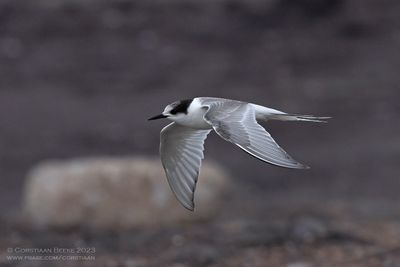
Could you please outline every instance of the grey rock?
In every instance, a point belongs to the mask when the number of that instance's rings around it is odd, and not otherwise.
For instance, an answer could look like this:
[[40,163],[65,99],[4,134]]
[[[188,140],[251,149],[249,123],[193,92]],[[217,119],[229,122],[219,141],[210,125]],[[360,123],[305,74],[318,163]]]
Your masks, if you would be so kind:
[[91,226],[98,228],[125,228],[171,224],[179,222],[211,219],[220,209],[223,196],[228,188],[228,173],[215,163],[205,162],[202,167],[195,195],[196,208],[194,213],[187,210],[180,205],[170,189],[159,159],[138,157],[130,158],[86,158],[45,162],[32,169],[28,175],[25,189],[23,207],[27,218],[36,225],[47,225],[67,227],[80,225]]

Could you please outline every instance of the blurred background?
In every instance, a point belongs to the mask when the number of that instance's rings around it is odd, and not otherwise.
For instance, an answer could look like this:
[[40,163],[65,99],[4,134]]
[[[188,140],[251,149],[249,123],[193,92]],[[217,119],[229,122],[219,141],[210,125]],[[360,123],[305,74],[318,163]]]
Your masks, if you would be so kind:
[[[399,117],[400,113],[400,2],[395,0],[306,0],[130,1],[126,0],[98,1],[59,0],[21,1],[4,0],[0,2],[0,209],[0,263],[9,266],[275,266],[301,267],[322,266],[400,266],[400,167]],[[221,195],[199,208],[205,210],[217,204],[214,213],[199,220],[163,222],[157,223],[157,210],[143,206],[149,213],[141,223],[122,228],[110,226],[93,227],[91,222],[79,219],[68,225],[42,221],[38,224],[25,212],[30,203],[28,181],[40,171],[32,172],[40,163],[55,159],[60,165],[82,158],[100,158],[105,161],[124,158],[143,157],[159,166],[158,154],[159,134],[166,121],[147,122],[147,118],[160,113],[166,105],[177,100],[198,96],[216,96],[252,102],[292,113],[334,117],[326,124],[271,121],[264,125],[286,151],[299,161],[311,166],[310,170],[287,170],[260,162],[211,133],[206,143],[206,159],[227,177]],[[38,262],[7,259],[7,247],[55,247],[96,247],[96,260]],[[161,187],[170,192],[162,172],[157,178]],[[177,205],[168,210],[163,217],[183,207]],[[49,199],[38,203],[35,209],[53,201]],[[67,212],[58,207],[56,217]],[[84,195],[92,194],[89,185]],[[143,190],[135,187],[131,194]]]

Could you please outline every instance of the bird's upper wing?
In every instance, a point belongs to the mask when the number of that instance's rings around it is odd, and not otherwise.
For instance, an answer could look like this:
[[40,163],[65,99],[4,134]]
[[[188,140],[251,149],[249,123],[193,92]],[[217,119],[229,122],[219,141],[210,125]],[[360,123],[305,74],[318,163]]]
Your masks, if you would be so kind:
[[181,204],[186,208],[190,210],[194,210],[194,193],[202,159],[204,158],[203,152],[204,148],[204,141],[211,130],[199,130],[181,126],[175,123],[171,123],[162,129],[161,134],[160,153],[163,166],[170,186],[173,192]]
[[263,127],[257,123],[254,108],[249,104],[244,102],[229,100],[222,101],[216,101],[207,103],[208,109],[204,117],[204,118],[222,138],[235,144],[251,155],[263,161],[286,168],[295,168],[299,169],[308,167],[296,161],[283,150]]

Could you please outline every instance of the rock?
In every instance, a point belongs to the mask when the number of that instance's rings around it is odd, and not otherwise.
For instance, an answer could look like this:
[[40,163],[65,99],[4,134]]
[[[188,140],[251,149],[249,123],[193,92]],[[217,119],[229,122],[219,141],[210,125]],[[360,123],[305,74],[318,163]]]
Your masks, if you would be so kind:
[[210,219],[220,208],[224,193],[228,189],[227,174],[223,169],[214,163],[204,162],[200,174],[195,195],[196,211],[191,213],[180,205],[170,189],[159,159],[134,157],[132,158],[87,158],[44,162],[35,167],[28,175],[24,196],[24,211],[30,221],[37,225],[59,226],[64,227],[83,225],[98,228],[128,228],[141,226],[173,224],[179,222]]

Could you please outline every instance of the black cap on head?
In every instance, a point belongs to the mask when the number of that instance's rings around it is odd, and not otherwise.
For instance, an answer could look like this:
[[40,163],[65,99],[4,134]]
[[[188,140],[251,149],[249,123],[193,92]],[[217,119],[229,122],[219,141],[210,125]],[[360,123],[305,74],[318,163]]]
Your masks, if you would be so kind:
[[187,114],[188,113],[188,109],[193,100],[194,99],[187,99],[177,102],[177,103],[170,112],[172,114],[183,113]]

